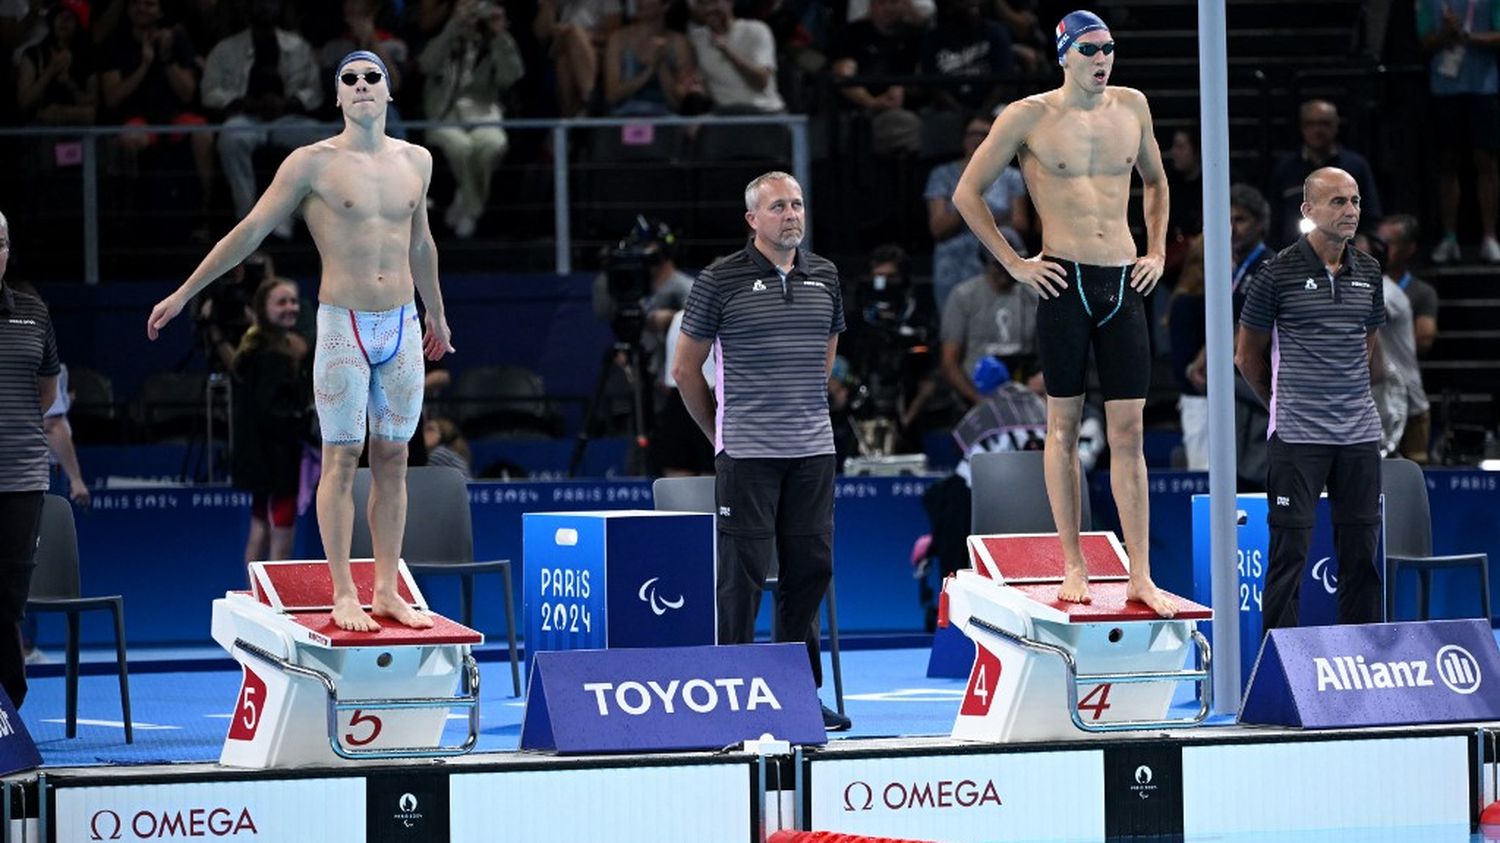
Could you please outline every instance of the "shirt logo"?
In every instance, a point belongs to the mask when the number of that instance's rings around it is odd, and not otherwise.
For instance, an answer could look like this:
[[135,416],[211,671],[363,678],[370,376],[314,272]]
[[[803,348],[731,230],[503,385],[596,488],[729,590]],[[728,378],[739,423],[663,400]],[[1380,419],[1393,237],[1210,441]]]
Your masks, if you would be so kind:
[[23,325],[34,326],[38,324],[34,319],[24,318],[9,318],[7,323],[15,325]]
[[1351,286],[1359,288],[1370,289],[1371,285],[1365,282],[1357,281],[1350,281]]
[[1304,289],[1307,290],[1317,290],[1318,288],[1317,284],[1313,278],[1310,277],[1305,280]]
[[756,279],[752,287],[752,291],[763,291],[767,289],[764,283],[761,279]]
[[801,283],[805,286],[809,286],[822,288],[825,285],[821,282],[813,280],[805,280]]

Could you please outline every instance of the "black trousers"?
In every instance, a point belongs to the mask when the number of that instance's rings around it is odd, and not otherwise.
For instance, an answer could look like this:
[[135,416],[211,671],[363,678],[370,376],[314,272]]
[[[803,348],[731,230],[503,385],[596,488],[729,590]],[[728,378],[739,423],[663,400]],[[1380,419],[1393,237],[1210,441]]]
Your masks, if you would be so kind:
[[18,710],[21,706],[28,691],[21,626],[35,563],[35,558],[43,497],[42,491],[0,493],[0,685]]
[[1335,551],[1338,560],[1337,615],[1339,624],[1379,622],[1382,618],[1381,577],[1374,564],[1379,532],[1380,457],[1377,442],[1336,445],[1288,443],[1273,434],[1268,443],[1267,489],[1270,556],[1263,599],[1264,630],[1298,626],[1300,587],[1305,574],[1317,501],[1326,484],[1332,511]]
[[833,454],[787,459],[735,459],[722,452],[715,458],[718,556],[717,579],[718,643],[723,644],[753,643],[762,590],[773,570],[778,580],[775,622],[775,641],[805,641],[816,685],[822,686],[819,609],[832,576],[832,547],[835,458]]

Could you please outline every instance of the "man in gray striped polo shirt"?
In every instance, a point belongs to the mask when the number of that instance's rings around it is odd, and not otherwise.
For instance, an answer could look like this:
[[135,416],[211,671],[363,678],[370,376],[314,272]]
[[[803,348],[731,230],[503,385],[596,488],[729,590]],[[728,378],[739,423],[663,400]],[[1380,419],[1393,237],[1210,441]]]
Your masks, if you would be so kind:
[[1245,378],[1270,409],[1267,480],[1270,557],[1263,600],[1264,630],[1298,625],[1298,595],[1309,548],[1316,504],[1326,484],[1332,509],[1335,549],[1339,561],[1338,618],[1340,623],[1378,622],[1381,618],[1380,579],[1373,563],[1379,529],[1380,456],[1378,446],[1382,431],[1371,389],[1371,358],[1379,353],[1376,329],[1385,321],[1381,268],[1375,259],[1351,245],[1361,217],[1359,187],[1351,175],[1337,168],[1321,168],[1305,179],[1302,212],[1315,228],[1264,264],[1250,280],[1242,315],[1235,361]]
[[47,442],[43,430],[43,411],[55,401],[60,366],[58,352],[47,308],[39,298],[13,289],[3,281],[10,253],[10,232],[4,215],[0,213],[0,686],[18,709],[27,693],[22,636],[20,626],[31,583],[44,492],[50,485]]
[[[799,247],[806,227],[801,186],[788,173],[770,172],[757,177],[745,188],[746,220],[755,235],[744,249],[718,260],[701,273],[688,297],[672,371],[687,410],[715,447],[718,560],[717,580],[718,640],[720,644],[751,643],[764,582],[779,559],[776,617],[777,640],[806,641],[815,681],[821,686],[818,610],[831,578],[835,448],[827,401],[827,384],[844,320],[838,272],[832,263]],[[849,719],[823,706],[825,726],[834,731],[850,728]],[[712,347],[718,375],[711,393],[701,369]]]

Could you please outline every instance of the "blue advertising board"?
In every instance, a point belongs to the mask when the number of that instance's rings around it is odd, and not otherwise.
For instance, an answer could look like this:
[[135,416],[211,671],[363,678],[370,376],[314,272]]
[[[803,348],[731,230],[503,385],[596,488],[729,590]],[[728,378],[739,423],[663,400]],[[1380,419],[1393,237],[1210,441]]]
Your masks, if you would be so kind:
[[1437,621],[1276,629],[1268,635],[1248,687],[1239,719],[1242,723],[1318,728],[1384,726],[1449,722],[1490,722],[1500,719],[1500,652],[1488,623],[1481,620]]
[[761,644],[537,653],[534,662],[519,744],[522,750],[554,750],[565,753],[715,750],[767,734],[794,744],[824,744],[826,740],[819,701],[804,647],[800,644]]

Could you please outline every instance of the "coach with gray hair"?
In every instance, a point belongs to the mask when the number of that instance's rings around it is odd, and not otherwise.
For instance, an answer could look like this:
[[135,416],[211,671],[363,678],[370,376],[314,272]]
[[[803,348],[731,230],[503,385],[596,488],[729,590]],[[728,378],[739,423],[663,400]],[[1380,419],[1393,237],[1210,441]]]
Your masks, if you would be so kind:
[[[687,409],[715,449],[718,560],[717,585],[719,644],[752,643],[761,594],[770,571],[779,562],[775,632],[778,640],[805,641],[815,681],[821,685],[819,608],[831,579],[835,450],[827,398],[828,380],[845,319],[837,270],[832,263],[801,248],[806,222],[803,193],[796,179],[784,172],[766,172],[745,188],[746,221],[754,235],[744,249],[716,261],[701,273],[688,297],[672,371]],[[717,346],[718,373],[712,393],[701,370],[711,348]],[[824,726],[832,732],[850,728],[850,719],[823,706]]]
[[21,625],[33,571],[44,494],[51,483],[47,441],[44,433],[43,413],[56,399],[60,361],[48,311],[40,299],[3,283],[10,255],[10,232],[7,219],[0,213],[0,685],[16,708],[20,708],[27,692]]

